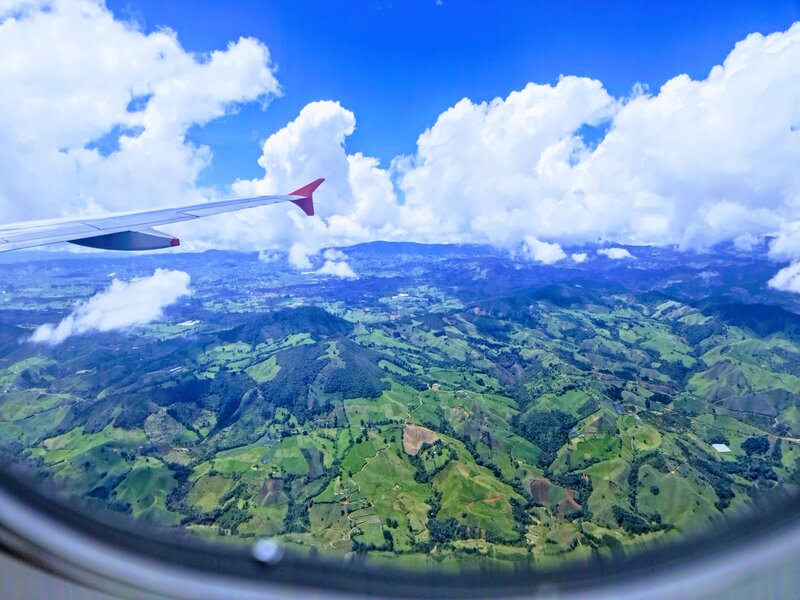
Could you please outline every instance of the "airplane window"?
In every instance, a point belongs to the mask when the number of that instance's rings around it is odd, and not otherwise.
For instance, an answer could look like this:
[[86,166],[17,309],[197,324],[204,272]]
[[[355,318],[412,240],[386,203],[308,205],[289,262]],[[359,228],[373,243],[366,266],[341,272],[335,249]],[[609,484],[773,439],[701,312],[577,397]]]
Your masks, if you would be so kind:
[[[0,542],[5,555],[108,594],[207,597],[309,594],[446,597],[609,593],[681,598],[718,593],[743,574],[766,576],[799,551],[796,491],[800,481],[800,296],[796,213],[800,75],[800,32],[791,3],[774,3],[773,11],[746,5],[691,9],[638,5],[637,11],[578,4],[571,8],[451,2],[257,5],[122,4],[72,0],[0,7],[0,84],[5,89],[0,128]],[[785,582],[771,586],[769,597],[792,597]]]

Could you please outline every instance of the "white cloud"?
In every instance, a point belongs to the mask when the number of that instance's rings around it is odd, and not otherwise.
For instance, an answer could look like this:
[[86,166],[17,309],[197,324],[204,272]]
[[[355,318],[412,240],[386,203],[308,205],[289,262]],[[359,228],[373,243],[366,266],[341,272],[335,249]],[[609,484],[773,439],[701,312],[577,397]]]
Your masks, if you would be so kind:
[[568,257],[559,244],[543,242],[532,237],[527,237],[524,241],[520,253],[522,256],[534,261],[549,265],[560,261]]
[[88,0],[57,0],[37,2],[4,2],[0,9],[0,118],[0,223],[79,214],[102,210],[122,210],[178,204],[200,198],[195,179],[212,158],[208,148],[187,143],[185,135],[191,125],[206,123],[235,109],[237,103],[266,99],[281,92],[269,63],[269,51],[260,41],[244,37],[224,49],[199,56],[184,51],[175,33],[164,28],[146,35],[131,24],[117,20],[101,3]]
[[326,260],[322,267],[315,271],[314,272],[318,274],[327,275],[348,279],[354,279],[358,277],[348,263],[339,261]]
[[404,214],[408,222],[407,228],[430,239],[486,242],[512,249],[529,238],[551,242],[565,233],[565,224],[581,226],[572,206],[562,197],[571,177],[571,164],[589,151],[575,132],[584,125],[601,125],[617,111],[617,104],[603,88],[600,82],[584,78],[564,77],[555,86],[530,84],[505,98],[477,104],[465,98],[440,115],[434,126],[419,137],[417,153],[400,168],[399,184],[406,198]]
[[34,342],[55,345],[63,342],[69,337],[95,331],[104,332],[126,328],[151,322],[161,317],[164,309],[184,296],[190,295],[190,276],[183,271],[159,269],[150,277],[136,278],[128,282],[113,279],[110,287],[87,300],[76,305],[72,312],[57,325],[46,324],[37,328],[30,339]]
[[580,264],[584,262],[588,259],[588,254],[584,252],[580,252],[582,253],[571,253],[570,257],[575,264]]
[[[401,163],[399,184],[407,200],[403,215],[409,220],[405,228],[428,237],[461,241],[485,241],[512,249],[529,237],[557,244],[594,242],[598,239],[634,244],[675,244],[684,249],[701,249],[728,239],[742,249],[751,248],[766,235],[780,233],[772,252],[777,257],[800,257],[800,221],[795,222],[796,206],[800,201],[800,180],[795,175],[800,153],[800,24],[785,32],[764,36],[755,33],[737,45],[722,65],[714,67],[706,78],[697,82],[680,74],[652,95],[636,89],[630,98],[612,99],[597,81],[566,76],[553,86],[531,85],[502,99],[479,105],[464,99],[439,117],[435,125],[419,138],[417,154]],[[580,136],[585,126],[604,126],[609,132],[594,149]]]
[[[651,95],[639,85],[628,98],[612,98],[598,80],[565,76],[553,85],[530,84],[520,91],[480,104],[465,98],[441,114],[433,126],[419,137],[416,154],[395,159],[390,169],[382,169],[374,158],[345,152],[346,139],[355,130],[355,116],[335,102],[309,104],[295,121],[267,141],[260,163],[267,170],[264,179],[239,183],[238,192],[275,192],[323,175],[329,178],[318,194],[321,218],[312,224],[293,214],[281,219],[280,233],[262,236],[261,244],[275,240],[292,248],[293,263],[308,269],[309,257],[323,247],[377,239],[399,239],[430,242],[486,242],[540,262],[553,263],[566,258],[563,245],[603,241],[630,244],[674,244],[685,250],[702,249],[721,241],[733,241],[738,249],[749,250],[767,235],[780,235],[772,247],[774,257],[800,257],[800,222],[793,219],[800,192],[794,166],[800,162],[800,52],[800,24],[785,32],[764,37],[756,33],[738,44],[723,63],[698,82],[680,74]],[[597,145],[584,140],[586,127],[608,132]],[[619,248],[609,258],[632,258]],[[265,232],[260,221],[255,231]]]
[[789,292],[800,293],[800,262],[795,262],[777,272],[768,282],[768,287],[779,290]]
[[289,261],[300,270],[312,267],[309,257],[318,254],[322,248],[332,245],[347,245],[377,239],[393,239],[403,236],[397,228],[400,210],[388,172],[380,168],[377,160],[360,154],[348,155],[344,146],[346,137],[354,132],[356,117],[337,102],[321,101],[306,105],[296,119],[267,139],[259,163],[265,170],[264,177],[253,180],[239,180],[232,186],[236,196],[278,193],[285,193],[319,177],[326,177],[326,182],[314,193],[317,217],[307,218],[297,208],[268,208],[225,215],[218,219],[194,222],[186,228],[189,247],[203,247],[195,241],[201,238],[206,244],[238,248],[280,247],[289,249]]
[[335,261],[345,261],[349,257],[345,253],[340,250],[334,248],[330,248],[323,251],[322,255],[326,260]]
[[626,248],[613,247],[611,248],[605,248],[597,250],[597,254],[605,256],[612,260],[633,259],[633,256]]
[[333,276],[346,279],[354,279],[358,277],[347,261],[347,256],[344,252],[334,249],[328,249],[323,252],[323,257],[325,261],[322,267],[313,272],[314,273]]

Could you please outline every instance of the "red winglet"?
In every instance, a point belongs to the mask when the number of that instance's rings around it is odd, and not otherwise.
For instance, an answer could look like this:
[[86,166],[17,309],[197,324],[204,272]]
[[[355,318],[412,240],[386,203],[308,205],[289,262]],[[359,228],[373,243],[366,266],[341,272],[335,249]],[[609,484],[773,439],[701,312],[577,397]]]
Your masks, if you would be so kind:
[[320,178],[293,192],[289,195],[302,196],[301,199],[291,201],[302,209],[309,217],[315,215],[313,201],[313,192],[324,182],[324,178]]

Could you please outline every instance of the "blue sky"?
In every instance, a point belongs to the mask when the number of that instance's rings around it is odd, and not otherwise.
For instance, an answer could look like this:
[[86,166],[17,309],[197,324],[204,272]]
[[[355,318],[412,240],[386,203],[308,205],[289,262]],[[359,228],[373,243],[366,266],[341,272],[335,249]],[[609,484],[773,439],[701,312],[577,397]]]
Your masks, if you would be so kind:
[[111,0],[107,5],[119,17],[137,20],[145,32],[166,26],[175,30],[187,51],[202,52],[219,49],[243,35],[258,38],[269,47],[284,94],[263,111],[258,105],[245,105],[238,113],[189,132],[193,141],[211,146],[215,161],[201,176],[201,182],[221,186],[239,177],[252,178],[263,173],[257,163],[261,141],[296,117],[301,108],[313,100],[334,99],[357,115],[357,130],[347,141],[348,150],[378,157],[385,168],[396,155],[414,153],[417,136],[433,124],[438,114],[465,96],[479,102],[523,88],[527,82],[552,83],[562,74],[598,78],[613,96],[626,96],[636,82],[646,83],[655,92],[669,78],[684,72],[696,79],[705,77],[712,66],[721,62],[737,42],[753,31],[766,33],[783,30],[800,18],[800,2],[587,2],[520,2],[445,0],[438,6],[434,0],[270,1],[228,0],[224,2],[195,0],[190,5],[180,0],[141,1]]

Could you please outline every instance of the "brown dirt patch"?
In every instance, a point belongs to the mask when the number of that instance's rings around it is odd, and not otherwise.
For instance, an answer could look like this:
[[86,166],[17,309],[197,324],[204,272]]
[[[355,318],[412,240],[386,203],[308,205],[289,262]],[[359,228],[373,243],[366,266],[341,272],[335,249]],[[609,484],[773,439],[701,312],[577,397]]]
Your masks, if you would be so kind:
[[549,502],[549,493],[550,483],[548,479],[544,478],[535,480],[530,483],[530,490],[533,500],[542,505],[547,506]]
[[432,444],[439,440],[438,435],[433,431],[425,427],[414,425],[406,425],[403,434],[403,446],[406,453],[410,455],[416,455],[424,444]]
[[261,488],[259,495],[259,502],[263,505],[269,505],[278,503],[283,489],[283,479],[269,479],[264,482]]
[[564,488],[566,499],[558,504],[558,515],[562,517],[576,510],[580,510],[582,507],[574,498],[574,491],[569,488]]

